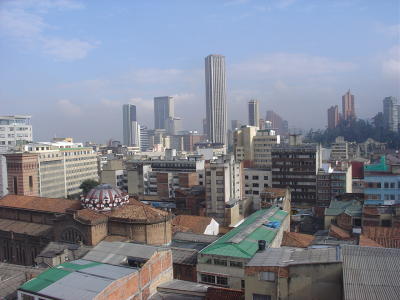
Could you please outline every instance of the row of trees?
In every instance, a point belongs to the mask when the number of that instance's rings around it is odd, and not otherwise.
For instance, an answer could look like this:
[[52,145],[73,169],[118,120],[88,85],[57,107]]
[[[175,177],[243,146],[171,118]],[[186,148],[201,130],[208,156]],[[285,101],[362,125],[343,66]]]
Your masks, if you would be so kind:
[[358,143],[362,143],[369,138],[371,138],[379,142],[387,143],[388,147],[392,149],[400,149],[400,133],[396,133],[386,129],[384,126],[383,117],[382,113],[378,113],[372,120],[372,122],[360,119],[354,120],[342,121],[336,128],[323,130],[315,130],[311,129],[306,136],[306,140],[319,143],[325,146],[329,146],[339,136],[343,136],[346,141],[353,141]]

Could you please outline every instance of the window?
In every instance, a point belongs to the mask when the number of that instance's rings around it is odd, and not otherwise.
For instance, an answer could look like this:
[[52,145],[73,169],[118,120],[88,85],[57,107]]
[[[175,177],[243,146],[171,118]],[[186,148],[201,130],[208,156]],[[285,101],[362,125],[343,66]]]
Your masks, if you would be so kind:
[[272,299],[270,295],[269,295],[253,294],[252,297],[253,295],[252,299],[255,300],[270,300]]
[[243,263],[242,262],[230,261],[230,265],[231,267],[235,267],[242,268],[243,267]]
[[268,184],[264,184],[264,188],[268,188],[269,185]]
[[224,172],[222,171],[217,171],[216,174],[216,176],[224,176]]
[[253,195],[259,195],[259,191],[253,191]]
[[241,280],[241,288],[244,289],[245,289],[245,280]]
[[34,296],[29,295],[25,294],[22,294],[22,300],[34,300],[35,299]]
[[354,226],[360,227],[361,225],[361,219],[354,219]]
[[390,188],[394,188],[393,189],[395,188],[395,183],[393,182],[390,183]]
[[259,178],[259,176],[252,176],[253,181],[254,180],[258,180]]
[[215,259],[214,260],[214,264],[217,265],[227,266],[227,260]]
[[216,184],[223,184],[224,183],[223,180],[216,180]]
[[215,282],[219,285],[227,285],[228,283],[227,277],[225,277],[217,276],[217,282]]
[[217,193],[224,193],[224,188],[217,188]]
[[[248,175],[245,175],[245,178],[246,180],[249,179]],[[400,183],[399,182],[399,184],[400,184]]]
[[389,183],[387,182],[384,183],[384,188],[389,188]]
[[269,281],[275,281],[275,273],[273,272],[260,272],[260,280]]
[[201,281],[205,283],[210,283],[215,284],[215,276],[206,274],[201,274]]
[[268,180],[268,176],[264,176],[264,180]]
[[33,177],[31,176],[29,176],[29,187],[32,191],[33,187]]
[[252,186],[255,187],[259,187],[259,184],[257,183],[253,183]]

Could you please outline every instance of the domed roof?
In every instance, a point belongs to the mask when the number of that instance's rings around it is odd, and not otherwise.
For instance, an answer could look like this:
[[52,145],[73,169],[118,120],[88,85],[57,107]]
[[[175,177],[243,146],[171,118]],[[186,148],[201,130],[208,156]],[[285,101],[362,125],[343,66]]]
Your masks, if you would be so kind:
[[121,206],[129,202],[129,195],[116,188],[111,185],[107,184],[101,184],[92,189],[86,196],[82,196],[81,201],[83,207],[95,210],[104,211],[110,210],[113,208]]

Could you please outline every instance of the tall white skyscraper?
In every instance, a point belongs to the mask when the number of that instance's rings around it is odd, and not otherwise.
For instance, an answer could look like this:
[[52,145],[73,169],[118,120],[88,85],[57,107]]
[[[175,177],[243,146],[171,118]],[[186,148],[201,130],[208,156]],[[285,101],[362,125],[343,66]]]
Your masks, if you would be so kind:
[[127,146],[131,146],[134,145],[133,140],[134,140],[132,126],[133,126],[133,122],[137,121],[136,118],[136,106],[131,104],[124,104],[123,107],[123,144]]
[[154,129],[166,129],[165,125],[168,118],[173,118],[174,116],[174,104],[173,97],[167,96],[163,96],[165,97],[155,97],[154,100]]
[[256,100],[250,100],[248,104],[249,121],[249,125],[259,127],[259,102]]
[[227,144],[227,114],[226,91],[225,62],[225,57],[221,55],[210,55],[205,58],[205,70],[206,92],[206,113],[208,136],[209,140],[214,143],[220,143]]
[[394,132],[398,132],[400,128],[400,104],[397,103],[397,99],[394,97],[387,97],[383,99],[383,115],[385,128],[389,129],[389,130]]

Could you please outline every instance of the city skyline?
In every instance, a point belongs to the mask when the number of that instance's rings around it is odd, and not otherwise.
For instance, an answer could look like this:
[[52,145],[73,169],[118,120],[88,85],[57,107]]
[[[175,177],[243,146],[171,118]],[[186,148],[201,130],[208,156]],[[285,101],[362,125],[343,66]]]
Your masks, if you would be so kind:
[[[242,110],[250,99],[258,99],[260,103],[260,117],[264,116],[266,110],[273,110],[290,122],[290,126],[305,129],[326,127],[326,109],[334,103],[339,103],[344,92],[350,87],[356,98],[357,117],[370,119],[382,109],[382,99],[389,96],[400,98],[399,84],[400,74],[399,2],[376,3],[372,1],[335,1],[331,3],[316,1],[227,1],[190,4],[177,2],[133,3],[127,1],[117,4],[101,1],[94,3],[79,1],[3,1],[0,7],[0,33],[2,59],[0,103],[2,114],[31,114],[35,140],[48,140],[55,136],[71,136],[78,140],[90,140],[104,142],[111,138],[122,140],[120,106],[128,102],[137,106],[139,123],[153,128],[153,98],[158,95],[171,95],[176,101],[176,115],[182,117],[184,129],[202,131],[202,120],[206,114],[203,58],[210,53],[220,53],[226,57],[228,122],[236,119],[246,123],[247,117]],[[167,43],[171,46],[161,51],[153,45]],[[300,111],[313,111],[313,118],[308,117]],[[351,47],[340,47],[345,44]]]

